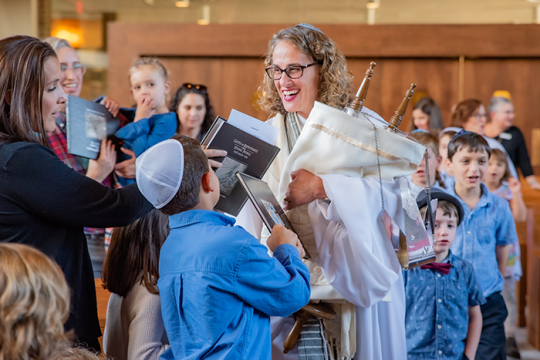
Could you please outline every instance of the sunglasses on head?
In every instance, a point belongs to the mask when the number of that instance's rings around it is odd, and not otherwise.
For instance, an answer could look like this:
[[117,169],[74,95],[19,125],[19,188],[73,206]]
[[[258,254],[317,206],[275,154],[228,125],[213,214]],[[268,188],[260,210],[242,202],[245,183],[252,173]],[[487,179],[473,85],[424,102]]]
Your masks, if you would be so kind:
[[197,90],[202,92],[205,93],[207,92],[207,87],[203,85],[187,83],[182,84],[182,88],[191,89]]

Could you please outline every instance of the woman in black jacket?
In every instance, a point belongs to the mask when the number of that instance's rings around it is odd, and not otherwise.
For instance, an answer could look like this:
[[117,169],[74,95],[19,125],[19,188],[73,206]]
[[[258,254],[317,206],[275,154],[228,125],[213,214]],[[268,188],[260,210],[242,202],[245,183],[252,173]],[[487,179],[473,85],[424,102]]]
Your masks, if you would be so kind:
[[60,74],[60,65],[52,48],[47,44],[35,38],[26,36],[15,36],[0,40],[0,241],[24,243],[35,247],[53,258],[60,266],[71,289],[71,311],[65,326],[66,330],[74,330],[76,340],[87,347],[99,350],[98,338],[101,334],[97,313],[95,286],[83,226],[100,228],[125,226],[150,211],[152,207],[141,194],[135,184],[118,190],[112,190],[76,172],[63,163],[48,147],[46,132],[54,131],[56,118],[67,97],[59,84]]

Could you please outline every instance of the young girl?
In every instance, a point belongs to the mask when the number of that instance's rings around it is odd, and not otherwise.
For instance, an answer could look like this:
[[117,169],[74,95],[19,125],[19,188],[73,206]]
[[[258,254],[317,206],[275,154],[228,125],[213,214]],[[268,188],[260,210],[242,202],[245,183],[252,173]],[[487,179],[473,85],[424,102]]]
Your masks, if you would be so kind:
[[[526,219],[526,208],[521,191],[521,185],[519,181],[511,176],[507,161],[506,156],[500,149],[493,149],[489,162],[488,171],[484,181],[490,192],[502,197],[510,203],[514,221],[523,223]],[[519,355],[515,339],[515,327],[517,314],[516,310],[515,289],[515,281],[518,281],[522,275],[522,271],[520,259],[520,248],[517,241],[510,249],[506,271],[504,286],[502,294],[508,309],[508,316],[505,322],[505,330],[507,337],[507,355],[517,357],[516,354]]]
[[[140,58],[135,61],[129,72],[130,90],[137,105],[133,112],[133,121],[116,132],[116,136],[125,141],[124,148],[132,151],[136,158],[152,146],[175,135],[177,127],[176,115],[167,108],[167,102],[171,84],[169,80],[169,74],[167,70],[159,60],[154,58]],[[121,178],[121,184],[132,183],[134,179]],[[122,150],[129,157],[129,151]]]
[[458,132],[450,128],[442,130],[439,134],[439,154],[441,157],[441,163],[438,169],[441,180],[447,188],[449,182],[453,177],[452,171],[447,167],[446,162],[448,150],[448,144],[457,133]]
[[[436,136],[424,130],[415,130],[409,135],[422,144],[427,147],[428,155],[429,171],[430,187],[446,188],[445,185],[440,182],[440,178],[437,169],[440,164],[441,158],[439,155],[439,144]],[[412,195],[416,198],[419,193],[426,187],[427,180],[427,176],[425,162],[425,158],[424,158],[415,172],[408,177]]]
[[157,287],[157,281],[159,277],[159,269],[158,265],[161,247],[166,239],[170,230],[168,224],[168,217],[159,211],[154,209],[144,217],[123,228],[116,228],[113,232],[111,243],[103,269],[103,287],[112,293],[108,304],[107,319],[104,332],[103,343],[105,354],[117,360],[138,359],[158,359],[161,353],[169,347],[161,314],[160,298]]
[[178,122],[178,134],[187,136],[200,142],[214,120],[213,108],[210,102],[206,86],[188,83],[184,83],[177,91],[169,106],[169,110],[177,114]]

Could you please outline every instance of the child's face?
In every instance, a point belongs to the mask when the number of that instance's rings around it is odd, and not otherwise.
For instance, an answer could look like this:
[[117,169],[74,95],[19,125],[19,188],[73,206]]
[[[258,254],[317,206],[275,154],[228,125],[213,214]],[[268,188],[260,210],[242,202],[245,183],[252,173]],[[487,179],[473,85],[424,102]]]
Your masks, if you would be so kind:
[[426,130],[424,131],[429,131],[429,115],[424,113],[421,109],[414,109],[412,112],[413,122],[417,129]]
[[496,156],[492,156],[489,161],[489,164],[486,177],[486,182],[495,183],[501,183],[501,182],[506,170],[506,164],[502,162],[499,161]]
[[[435,178],[437,169],[440,164],[440,157],[436,156],[436,154],[429,148],[427,148],[428,152],[429,171],[430,183],[431,181],[430,187],[434,184],[436,180]],[[424,187],[426,186],[427,180],[425,162],[425,156],[415,172],[411,175],[411,179],[416,185]]]
[[448,135],[444,135],[440,138],[439,143],[439,153],[442,159],[442,161],[445,161],[447,157],[448,149],[448,145],[451,139],[452,138]]
[[468,190],[471,190],[476,188],[480,188],[480,185],[483,181],[488,169],[489,161],[488,153],[484,149],[474,152],[469,151],[470,149],[464,147],[455,153],[451,161],[447,158],[447,165],[452,172],[455,178],[455,182]]
[[438,254],[449,250],[453,243],[455,238],[457,227],[457,221],[456,217],[449,215],[444,215],[443,210],[438,208],[436,212],[435,229],[435,241],[433,247],[435,253]]
[[158,70],[151,66],[147,65],[142,65],[130,76],[131,86],[131,92],[137,104],[143,98],[154,101],[154,108],[165,105],[166,97],[170,90],[170,83],[164,80]]

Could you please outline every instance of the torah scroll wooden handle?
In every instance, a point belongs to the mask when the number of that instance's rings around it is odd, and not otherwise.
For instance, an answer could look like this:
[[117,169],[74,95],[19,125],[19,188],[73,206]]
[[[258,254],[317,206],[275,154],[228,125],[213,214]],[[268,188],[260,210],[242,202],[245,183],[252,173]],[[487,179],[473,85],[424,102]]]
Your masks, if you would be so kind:
[[374,68],[376,65],[376,63],[372,61],[370,64],[370,66],[366,72],[366,74],[358,91],[355,98],[352,102],[350,106],[353,110],[357,111],[361,111],[363,107],[363,103],[366,98],[370,82],[372,77],[374,73]]
[[413,83],[410,88],[407,92],[405,97],[400,105],[398,109],[391,118],[389,123],[389,127],[393,130],[397,129],[401,125],[402,121],[410,100],[414,94],[414,89],[417,85]]
[[329,306],[321,302],[317,303],[309,303],[300,310],[295,314],[295,323],[287,336],[284,343],[284,353],[287,353],[292,350],[298,341],[302,328],[306,321],[312,316],[326,320],[333,320],[336,316],[336,312]]

